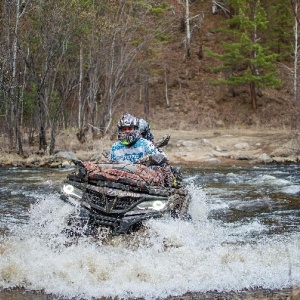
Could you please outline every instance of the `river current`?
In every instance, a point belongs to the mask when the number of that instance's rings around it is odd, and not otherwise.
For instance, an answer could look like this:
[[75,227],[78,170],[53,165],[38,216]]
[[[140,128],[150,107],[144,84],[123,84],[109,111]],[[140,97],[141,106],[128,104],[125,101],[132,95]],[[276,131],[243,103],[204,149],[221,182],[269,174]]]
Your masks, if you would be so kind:
[[[83,237],[75,239],[64,234],[68,218],[74,209],[59,199],[60,183],[71,170],[0,168],[0,299],[18,300],[41,299],[97,299],[105,297],[156,299],[183,295],[187,293],[223,292],[262,288],[276,290],[300,285],[300,165],[293,165],[282,165],[191,168],[182,168],[184,178],[192,197],[190,208],[191,221],[182,221],[170,219],[148,221],[143,231],[130,235],[110,238],[104,235],[97,238]],[[27,297],[25,291],[29,291],[35,294]]]

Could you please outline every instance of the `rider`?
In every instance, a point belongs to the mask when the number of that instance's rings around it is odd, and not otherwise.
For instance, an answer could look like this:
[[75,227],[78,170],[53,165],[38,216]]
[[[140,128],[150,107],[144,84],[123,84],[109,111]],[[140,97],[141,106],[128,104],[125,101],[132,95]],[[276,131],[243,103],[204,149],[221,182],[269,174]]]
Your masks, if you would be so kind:
[[[170,139],[170,135],[167,134],[157,141],[155,143],[154,138],[154,137],[150,130],[150,126],[148,122],[145,120],[141,118],[138,123],[138,128],[143,138],[147,139],[153,143],[160,153],[164,153],[163,152],[161,148],[167,145]],[[182,181],[180,169],[176,167],[170,166],[172,172],[176,179],[177,183],[177,185],[180,185]]]
[[158,154],[162,154],[155,146],[152,142],[142,137],[141,133],[139,129],[139,120],[135,117],[129,113],[125,113],[119,121],[117,125],[118,129],[118,141],[113,144],[111,149],[110,156],[110,160],[113,162],[129,162],[133,163],[145,156],[149,155]]
[[170,139],[170,135],[168,135],[168,134],[164,136],[157,141],[154,141],[154,137],[150,130],[150,126],[148,122],[145,120],[141,118],[140,120],[139,118],[139,125],[138,125],[140,133],[141,133],[142,137],[152,142],[160,152],[162,152],[161,147],[163,147],[167,145]]
[[152,133],[150,131],[150,127],[146,120],[140,119],[139,120],[135,117],[128,113],[125,113],[119,121],[117,125],[118,129],[118,141],[113,144],[110,153],[110,162],[126,162],[133,163],[138,161],[151,167],[151,165],[164,166],[165,180],[169,186],[172,184],[178,187],[180,187],[182,181],[179,169],[171,167],[168,163],[166,156],[162,150],[159,147],[158,143],[161,145],[165,145],[168,143],[170,136],[168,135],[162,138],[162,142],[155,143]]
[[148,122],[145,120],[141,118],[140,118],[138,122],[138,127],[141,134],[143,138],[144,138],[154,143],[154,137],[150,130],[150,126]]

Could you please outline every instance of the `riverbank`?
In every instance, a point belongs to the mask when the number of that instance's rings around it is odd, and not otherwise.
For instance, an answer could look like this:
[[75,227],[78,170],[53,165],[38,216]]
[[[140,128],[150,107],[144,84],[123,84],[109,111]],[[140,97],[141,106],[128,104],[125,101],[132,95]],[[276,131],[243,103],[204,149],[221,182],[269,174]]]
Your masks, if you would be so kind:
[[[300,300],[300,289],[284,288],[286,289],[278,290],[261,289],[253,290],[245,290],[238,292],[233,291],[231,292],[217,292],[215,291],[203,293],[188,293],[184,295],[176,297],[172,296],[164,299],[167,300],[193,300],[198,299],[213,300],[217,299],[222,300],[252,300],[256,299],[267,300]],[[41,291],[27,291],[24,289],[15,288],[17,289],[5,290],[0,291],[0,299],[13,300],[39,299],[42,300],[58,300],[58,297],[50,294],[45,294]]]
[[[153,134],[157,140],[166,134],[170,134],[171,138],[167,146],[163,148],[171,164],[188,165],[215,165],[252,164],[287,163],[300,163],[300,133],[286,130],[251,130],[217,129],[215,130],[192,131],[174,130],[153,130]],[[88,136],[86,143],[82,144],[76,139],[75,132],[70,131],[62,132],[56,139],[56,153],[52,156],[40,152],[37,147],[32,147],[25,150],[25,157],[21,157],[3,146],[0,152],[0,165],[5,166],[46,167],[64,167],[72,164],[72,159],[87,160],[103,159],[101,153],[109,150],[114,141],[106,138],[95,140]]]

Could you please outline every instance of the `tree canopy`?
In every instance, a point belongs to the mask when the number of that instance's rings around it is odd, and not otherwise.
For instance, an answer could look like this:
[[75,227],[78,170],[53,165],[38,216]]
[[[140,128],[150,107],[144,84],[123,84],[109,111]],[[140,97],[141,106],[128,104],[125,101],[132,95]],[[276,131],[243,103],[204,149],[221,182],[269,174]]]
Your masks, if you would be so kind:
[[[173,26],[185,19],[188,8],[193,9],[194,1],[169,1],[151,0],[120,1],[106,0],[102,1],[84,0],[16,0],[1,2],[0,7],[0,113],[1,133],[9,139],[11,147],[22,154],[26,134],[28,144],[33,143],[33,137],[37,134],[39,138],[39,149],[53,153],[55,146],[55,136],[60,129],[76,127],[82,137],[87,126],[98,129],[102,136],[110,132],[120,104],[137,101],[144,101],[144,113],[148,114],[151,100],[151,77],[158,73],[166,80],[168,70],[166,63],[162,58],[162,51],[174,40],[185,40],[181,28]],[[267,86],[278,86],[282,83],[278,76],[277,63],[290,56],[293,51],[295,36],[293,29],[298,12],[293,5],[294,1],[286,0],[263,1],[257,0],[226,0],[213,2],[218,3],[226,13],[223,29],[225,39],[222,43],[222,51],[218,53],[210,53],[222,63],[214,71],[224,75],[217,83],[232,86],[249,85],[252,106],[255,110],[257,106],[256,96]],[[196,12],[188,16],[188,44],[193,43],[193,23],[199,14]],[[299,56],[296,50],[293,56]],[[166,110],[169,104],[166,98]]]

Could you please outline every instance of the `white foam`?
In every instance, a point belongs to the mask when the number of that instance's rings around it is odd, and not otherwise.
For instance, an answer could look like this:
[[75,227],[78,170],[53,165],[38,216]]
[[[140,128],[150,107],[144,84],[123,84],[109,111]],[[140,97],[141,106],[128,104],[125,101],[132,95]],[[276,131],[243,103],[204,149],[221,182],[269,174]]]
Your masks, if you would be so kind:
[[291,183],[289,180],[281,179],[271,175],[261,175],[257,177],[253,182],[257,184],[258,185],[266,185],[277,186],[281,186],[290,185]]
[[192,221],[166,220],[151,220],[147,222],[147,229],[134,235],[97,240],[85,237],[78,238],[76,242],[66,236],[63,232],[70,214],[74,213],[74,208],[60,201],[57,195],[51,195],[35,204],[31,209],[29,222],[21,226],[11,228],[11,234],[0,241],[0,288],[24,287],[30,290],[45,290],[45,292],[67,297],[82,297],[86,299],[105,297],[117,297],[121,298],[140,297],[151,299],[183,294],[187,292],[204,292],[210,290],[226,291],[259,286],[266,288],[280,288],[300,283],[300,254],[299,247],[300,237],[298,233],[288,236],[275,237],[267,236],[249,241],[241,241],[241,237],[249,230],[260,230],[261,224],[255,222],[249,227],[223,226],[207,218],[208,209],[207,196],[203,190],[194,186],[189,187],[192,197],[189,213],[192,215]]
[[289,194],[296,194],[300,193],[300,185],[290,185],[282,188],[282,192]]

